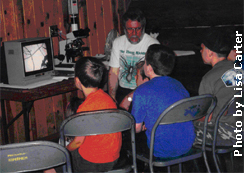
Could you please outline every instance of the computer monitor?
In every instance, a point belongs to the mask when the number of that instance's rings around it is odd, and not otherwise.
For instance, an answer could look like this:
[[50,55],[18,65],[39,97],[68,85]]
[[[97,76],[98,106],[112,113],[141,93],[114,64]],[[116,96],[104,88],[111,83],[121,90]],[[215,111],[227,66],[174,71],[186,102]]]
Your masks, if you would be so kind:
[[3,42],[5,56],[8,84],[15,85],[26,85],[41,81],[42,80],[50,79],[54,73],[54,63],[52,42],[51,38],[47,37],[43,37],[41,38],[30,38]]

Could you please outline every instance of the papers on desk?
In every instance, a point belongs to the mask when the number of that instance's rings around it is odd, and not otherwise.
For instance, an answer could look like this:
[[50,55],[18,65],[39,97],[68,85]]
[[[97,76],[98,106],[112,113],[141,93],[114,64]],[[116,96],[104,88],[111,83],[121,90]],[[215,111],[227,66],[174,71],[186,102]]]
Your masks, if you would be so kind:
[[174,52],[176,55],[177,56],[182,56],[195,55],[195,52],[190,50],[185,51],[183,50],[174,50]]
[[36,88],[42,86],[43,86],[54,83],[69,79],[69,77],[57,76],[57,77],[55,76],[50,79],[41,81],[27,85],[21,86],[23,85],[12,85],[0,83],[0,87],[11,88],[26,89],[31,89]]

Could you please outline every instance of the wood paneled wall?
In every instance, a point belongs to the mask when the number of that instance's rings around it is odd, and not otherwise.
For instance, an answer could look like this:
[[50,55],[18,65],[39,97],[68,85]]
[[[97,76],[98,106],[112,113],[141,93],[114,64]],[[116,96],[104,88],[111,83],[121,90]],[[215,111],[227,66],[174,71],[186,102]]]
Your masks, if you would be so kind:
[[[53,25],[57,25],[64,35],[70,32],[70,17],[68,13],[68,0],[2,0],[0,6],[0,11],[1,29],[0,36],[3,42],[6,41],[35,37],[49,37],[49,27]],[[79,28],[84,28],[88,27],[90,30],[90,36],[83,40],[86,46],[91,50],[83,52],[86,56],[90,55],[91,56],[104,53],[105,40],[108,33],[111,29],[117,29],[120,34],[122,34],[121,18],[123,14],[129,6],[130,0],[78,0],[79,15],[78,16]],[[84,97],[81,92],[73,92],[35,101],[30,113],[30,132],[31,140],[35,140],[42,137],[58,132],[59,127],[64,118],[65,107],[70,98],[74,96]],[[22,142],[25,141],[23,121],[23,115],[10,127],[8,131],[10,143]],[[20,102],[6,101],[7,122],[14,118],[21,110],[22,106]],[[54,55],[58,55],[58,38],[53,36],[52,41],[53,41]],[[1,132],[0,141],[3,144],[3,135]]]

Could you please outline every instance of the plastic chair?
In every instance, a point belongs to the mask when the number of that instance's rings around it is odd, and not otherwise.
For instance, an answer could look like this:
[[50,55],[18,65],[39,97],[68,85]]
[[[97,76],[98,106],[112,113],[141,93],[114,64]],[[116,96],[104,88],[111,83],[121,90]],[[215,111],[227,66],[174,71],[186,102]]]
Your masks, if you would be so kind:
[[27,142],[11,144],[3,145],[0,146],[0,172],[24,172],[37,171],[49,169],[54,167],[63,165],[64,172],[72,173],[70,158],[68,151],[62,146],[56,143],[47,141],[34,141],[30,142]]
[[[210,172],[209,166],[207,160],[205,149],[205,141],[206,127],[204,127],[204,135],[203,144],[201,149],[192,148],[189,152],[181,156],[172,158],[159,158],[153,156],[155,131],[159,125],[178,123],[196,120],[206,116],[205,120],[207,120],[211,113],[214,109],[216,105],[216,98],[211,95],[200,95],[202,96],[197,96],[183,99],[176,102],[167,108],[159,117],[154,125],[152,129],[151,136],[150,148],[150,152],[149,156],[137,154],[137,159],[142,161],[149,165],[150,169],[150,172],[153,172],[153,166],[160,167],[167,167],[170,173],[170,166],[177,164],[179,165],[179,172],[182,172],[182,163],[190,160],[194,160],[203,156],[208,172]],[[208,122],[206,121],[205,124]]]
[[133,158],[133,166],[129,165],[129,169],[127,164],[126,165],[119,169],[115,169],[108,172],[128,172],[133,168],[135,173],[137,172],[136,160],[135,139],[135,124],[133,116],[127,112],[122,110],[114,109],[110,109],[112,110],[103,110],[86,112],[82,112],[75,114],[72,116],[64,120],[61,125],[60,130],[60,141],[61,145],[65,146],[65,136],[87,136],[92,135],[107,134],[129,130],[130,130],[131,134],[131,138]]
[[[235,113],[237,109],[236,108],[236,102],[237,102],[243,105],[243,98],[241,97],[235,97],[233,96],[225,105],[217,116],[216,121],[214,128],[214,136],[212,148],[210,147],[205,148],[208,150],[212,150],[213,157],[216,168],[219,173],[221,172],[219,166],[218,162],[220,159],[218,158],[218,154],[230,153],[231,159],[232,172],[233,170],[234,172],[234,165],[233,156],[232,152],[237,149],[231,145],[232,146],[216,146],[217,141],[217,137],[219,125],[219,120],[220,120],[222,116],[226,115],[227,116],[233,116],[233,113]],[[234,95],[240,95],[241,93],[239,92]],[[243,107],[239,107],[239,111],[241,108],[243,111]]]

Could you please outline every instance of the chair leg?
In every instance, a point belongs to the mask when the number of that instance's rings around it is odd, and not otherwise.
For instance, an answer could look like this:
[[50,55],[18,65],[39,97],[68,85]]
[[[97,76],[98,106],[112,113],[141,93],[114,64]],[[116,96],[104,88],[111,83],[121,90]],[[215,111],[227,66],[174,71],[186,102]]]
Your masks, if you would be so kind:
[[179,163],[179,172],[182,173],[182,163]]
[[211,171],[208,163],[207,158],[206,152],[203,152],[203,156],[206,168],[207,168],[207,172],[210,173]]
[[218,173],[220,173],[220,168],[219,167],[220,161],[218,155],[215,153],[213,153],[213,158],[215,166],[216,169]]
[[149,169],[150,171],[149,164],[145,162],[144,165],[144,167],[143,172],[147,172]]
[[170,170],[170,166],[167,166],[167,169],[168,173],[172,172]]
[[150,168],[150,172],[153,173],[154,172],[153,168],[153,164],[152,166],[150,165],[149,164]]
[[234,156],[233,152],[230,152],[231,166],[231,170],[233,173],[234,169]]
[[200,170],[196,159],[193,160],[194,164],[195,167],[197,172],[202,172]]
[[[227,172],[225,160],[225,159],[224,155],[223,157],[219,157],[219,156],[217,153],[216,155],[218,163],[216,166],[217,170],[219,173],[222,172]],[[220,167],[217,167],[218,166]]]

